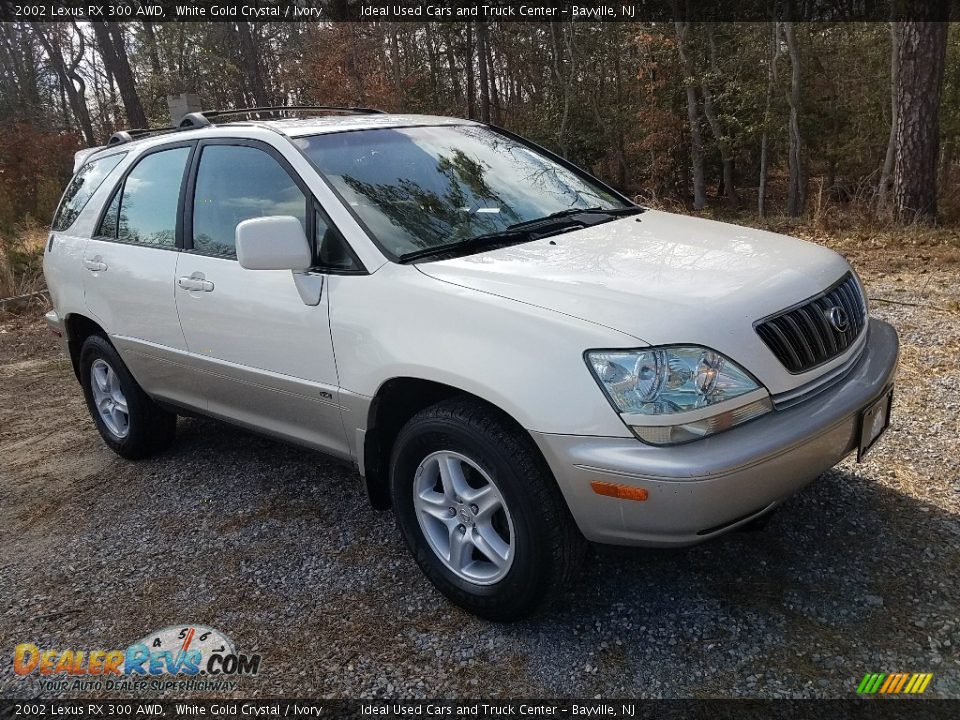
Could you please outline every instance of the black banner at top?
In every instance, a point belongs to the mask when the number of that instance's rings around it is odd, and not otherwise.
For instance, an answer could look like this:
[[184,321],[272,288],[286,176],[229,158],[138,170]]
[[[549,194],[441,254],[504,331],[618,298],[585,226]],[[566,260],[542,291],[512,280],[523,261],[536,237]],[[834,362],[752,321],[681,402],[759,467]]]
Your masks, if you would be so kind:
[[113,2],[102,0],[0,0],[0,20],[45,22],[79,20],[168,22],[175,21],[224,22],[250,21],[329,22],[349,21],[372,22],[464,22],[481,20],[505,22],[609,22],[689,20],[694,21],[746,21],[785,20],[818,22],[912,20],[944,21],[960,19],[960,0],[580,0],[482,0],[471,2],[464,0],[121,0]]

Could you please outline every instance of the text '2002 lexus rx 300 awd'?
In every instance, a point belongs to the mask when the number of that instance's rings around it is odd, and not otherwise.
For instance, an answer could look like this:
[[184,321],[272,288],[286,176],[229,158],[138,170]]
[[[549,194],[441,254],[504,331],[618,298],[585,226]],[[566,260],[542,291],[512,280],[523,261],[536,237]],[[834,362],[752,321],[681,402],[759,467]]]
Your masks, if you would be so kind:
[[421,570],[448,598],[482,617],[505,620],[524,616],[573,575],[587,542],[666,547],[701,542],[762,516],[850,453],[865,453],[889,424],[899,339],[891,326],[870,318],[862,285],[846,261],[830,249],[775,234],[642,208],[570,163],[502,129],[466,120],[357,111],[326,116],[218,123],[201,114],[187,115],[177,132],[116,134],[108,146],[84,153],[57,211],[44,260],[53,306],[47,321],[63,338],[96,426],[107,444],[125,458],[142,458],[167,446],[174,437],[177,412],[199,413],[343,458],[357,466],[374,508],[393,510],[403,536]]

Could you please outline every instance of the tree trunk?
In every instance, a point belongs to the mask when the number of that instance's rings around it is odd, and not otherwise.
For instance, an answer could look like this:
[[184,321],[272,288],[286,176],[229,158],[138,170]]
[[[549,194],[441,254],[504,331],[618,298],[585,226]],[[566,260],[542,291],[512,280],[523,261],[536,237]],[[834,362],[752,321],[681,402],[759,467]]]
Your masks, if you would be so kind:
[[618,188],[626,188],[628,184],[629,170],[627,163],[625,129],[626,124],[623,120],[624,114],[622,66],[619,53],[614,51],[614,83],[617,102],[616,139],[618,177]]
[[497,80],[498,74],[492,47],[493,46],[490,37],[488,32],[484,43],[486,50],[486,59],[489,91],[492,113],[492,121],[497,124],[502,124],[502,113],[500,95],[497,85]]
[[704,113],[708,121],[711,131],[718,143],[720,151],[722,164],[722,177],[723,191],[728,203],[733,209],[739,205],[739,198],[736,192],[734,174],[734,160],[728,138],[724,133],[713,107],[712,94],[706,84],[701,81],[701,87],[704,100]]
[[[739,198],[737,194],[735,185],[734,158],[731,146],[731,140],[724,130],[714,109],[713,96],[707,78],[701,75],[700,84],[703,97],[704,112],[713,135],[718,144],[722,162],[722,181],[724,194],[730,207],[735,208],[739,206]],[[716,77],[719,73],[717,64],[715,40],[711,23],[707,23],[710,54],[711,76]]]
[[799,125],[799,119],[801,104],[801,69],[799,51],[794,33],[793,23],[788,21],[783,23],[784,34],[791,63],[791,85],[786,97],[790,108],[789,123],[789,174],[787,208],[787,215],[794,217],[801,215],[804,209],[806,198],[806,173],[803,143]]
[[488,55],[487,42],[487,30],[486,21],[481,20],[476,22],[477,46],[477,55],[479,71],[480,95],[480,120],[485,123],[490,123],[490,95],[489,78],[487,60]]
[[402,84],[402,76],[398,32],[395,27],[390,34],[391,52],[392,60],[391,65],[393,85],[399,100]]
[[568,157],[568,150],[566,136],[570,102],[570,90],[566,75],[563,71],[565,51],[563,37],[563,24],[559,21],[551,21],[550,26],[552,57],[552,73],[555,87],[554,94],[560,100],[562,108],[561,113],[561,120],[557,134],[557,142],[559,146],[561,156]]
[[261,66],[257,44],[254,40],[250,23],[246,21],[242,21],[235,24],[235,30],[238,41],[240,64],[244,71],[250,92],[256,106],[268,106],[272,104],[261,73]]
[[158,50],[155,31],[152,22],[143,22],[144,36],[152,73],[159,82],[163,77],[163,71]]
[[890,90],[891,122],[885,158],[877,191],[876,207],[879,212],[885,208],[887,201],[887,196],[894,168],[896,145],[899,107],[897,97],[900,67],[899,60],[898,31],[898,22],[890,22],[891,49],[890,68]]
[[425,26],[428,62],[430,74],[431,102],[432,106],[436,107],[440,106],[438,87],[440,81],[439,62],[439,55],[434,27],[431,23]]
[[466,50],[465,54],[466,62],[466,88],[467,118],[472,119],[476,118],[476,113],[474,63],[474,48],[472,28],[472,23],[466,23]]
[[771,117],[772,103],[778,79],[777,66],[779,55],[779,22],[773,21],[772,26],[770,61],[768,69],[766,101],[764,116],[764,124],[761,139],[760,162],[760,175],[758,193],[758,215],[762,218],[766,216],[766,194],[768,178],[769,140],[769,125]]
[[944,141],[938,186],[940,193],[945,193],[950,189],[952,167],[954,160],[956,141],[955,137],[951,136]]
[[937,211],[937,164],[939,157],[939,109],[944,70],[948,25],[941,22],[921,22],[911,21],[900,24],[898,48],[900,74],[897,92],[898,116],[894,173],[894,198],[895,214],[899,222],[912,222],[918,219],[935,219]]
[[700,211],[706,206],[706,191],[703,143],[697,101],[693,65],[686,50],[686,42],[689,35],[690,23],[686,21],[675,21],[678,50],[685,75],[684,81],[686,93],[688,122],[690,131],[691,147],[691,159],[693,180],[694,200],[693,209]]
[[133,128],[147,128],[149,124],[136,90],[133,74],[128,60],[121,27],[116,22],[91,22],[104,63],[108,72],[116,81],[124,107],[128,122]]
[[[576,23],[570,22],[568,26],[569,30],[566,36],[566,49],[569,60],[568,72],[563,84],[564,100],[559,135],[562,154],[565,159],[571,155],[568,140],[568,131],[574,84],[577,71],[577,61],[574,40]],[[563,35],[562,23],[559,28],[562,37]]]
[[459,82],[459,73],[452,38],[449,30],[447,30],[444,41],[448,72],[453,102],[458,104],[462,99],[462,95]]

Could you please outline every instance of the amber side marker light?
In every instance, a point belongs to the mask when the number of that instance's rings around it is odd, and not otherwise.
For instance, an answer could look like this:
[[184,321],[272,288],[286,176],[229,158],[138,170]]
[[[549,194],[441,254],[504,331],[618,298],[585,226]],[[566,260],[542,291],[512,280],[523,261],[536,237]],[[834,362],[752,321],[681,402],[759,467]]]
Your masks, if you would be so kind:
[[591,487],[595,493],[606,496],[622,499],[641,501],[646,501],[648,498],[648,492],[646,489],[623,485],[600,481],[591,481]]

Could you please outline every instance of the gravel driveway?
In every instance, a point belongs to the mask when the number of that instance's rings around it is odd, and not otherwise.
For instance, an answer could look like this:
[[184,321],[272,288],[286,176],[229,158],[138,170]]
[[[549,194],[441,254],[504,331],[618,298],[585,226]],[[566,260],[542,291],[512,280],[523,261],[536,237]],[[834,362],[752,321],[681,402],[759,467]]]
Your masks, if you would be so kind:
[[263,653],[260,676],[242,680],[235,696],[451,697],[625,696],[648,697],[850,697],[865,672],[933,672],[927,695],[960,698],[960,404],[957,375],[960,348],[960,271],[875,271],[866,274],[870,296],[909,304],[873,303],[873,313],[897,325],[904,345],[893,427],[865,464],[847,460],[785,505],[763,530],[737,533],[699,547],[668,551],[597,551],[591,556],[577,586],[539,617],[519,624],[497,627],[451,607],[425,582],[403,547],[390,514],[370,511],[354,472],[322,455],[272,442],[210,420],[181,419],[177,444],[162,456],[139,464],[120,460],[99,441],[69,367],[35,316],[0,323],[0,697],[36,695],[37,686],[12,674],[12,648],[23,641],[58,648],[122,648],[154,629],[180,623],[202,623],[226,632],[243,651]]

